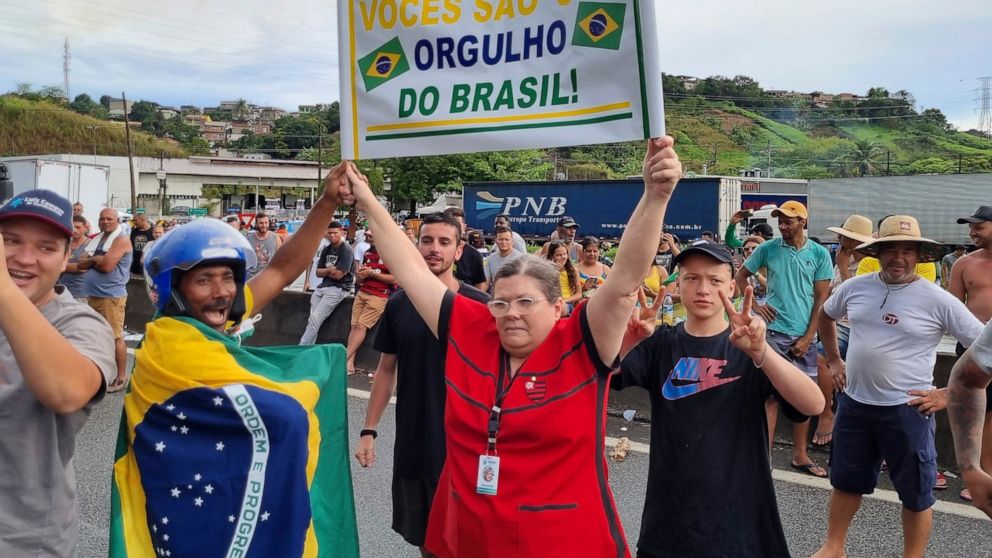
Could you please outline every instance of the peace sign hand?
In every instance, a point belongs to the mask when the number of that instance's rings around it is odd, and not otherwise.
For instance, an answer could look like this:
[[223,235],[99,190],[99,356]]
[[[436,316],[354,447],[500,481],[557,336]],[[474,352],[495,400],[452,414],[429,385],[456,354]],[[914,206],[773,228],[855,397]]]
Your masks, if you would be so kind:
[[758,316],[753,316],[751,312],[754,303],[753,288],[748,285],[744,294],[744,301],[741,311],[737,311],[729,297],[724,291],[719,293],[731,326],[731,332],[730,339],[731,343],[754,360],[760,357],[765,345],[766,322]]
[[638,307],[633,309],[627,325],[627,330],[625,336],[625,341],[630,341],[635,344],[646,339],[652,335],[656,328],[656,318],[658,310],[663,302],[664,295],[655,298],[651,306],[643,303]]

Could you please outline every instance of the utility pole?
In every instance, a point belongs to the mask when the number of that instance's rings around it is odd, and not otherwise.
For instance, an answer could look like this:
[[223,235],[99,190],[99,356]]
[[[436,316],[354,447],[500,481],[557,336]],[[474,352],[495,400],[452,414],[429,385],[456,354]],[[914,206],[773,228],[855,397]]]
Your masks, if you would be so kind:
[[129,122],[128,107],[125,93],[122,91],[122,101],[124,109],[126,141],[130,175],[130,196],[131,206],[130,213],[134,213],[137,209],[135,176],[134,172],[133,155],[133,149],[131,139]]
[[886,176],[890,176],[891,151],[890,150],[886,150],[886,170],[885,172]]
[[772,174],[772,165],[771,161],[772,145],[770,140],[767,146],[767,162],[766,169],[767,177],[771,178]]
[[[318,142],[318,164],[317,185],[317,189],[321,189],[322,169],[322,151],[323,125],[319,125]],[[312,209],[315,196],[315,191],[312,189],[310,199]]]
[[64,90],[66,102],[71,102],[69,81],[70,65],[70,60],[71,60],[69,43],[68,38],[65,38],[64,45],[64,62],[63,66],[64,72]]

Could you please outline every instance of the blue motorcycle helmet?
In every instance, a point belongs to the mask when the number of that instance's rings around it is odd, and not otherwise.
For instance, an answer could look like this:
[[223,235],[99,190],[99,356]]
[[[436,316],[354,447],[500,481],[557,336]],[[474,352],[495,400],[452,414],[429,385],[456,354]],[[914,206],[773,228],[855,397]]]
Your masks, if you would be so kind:
[[229,317],[237,326],[246,310],[244,288],[247,270],[257,265],[257,256],[248,240],[229,225],[214,219],[199,219],[168,232],[154,243],[150,251],[144,255],[144,272],[149,296],[159,313],[165,316],[191,316],[188,303],[177,287],[184,273],[202,265],[229,265],[232,269],[237,287],[237,293],[230,309]]

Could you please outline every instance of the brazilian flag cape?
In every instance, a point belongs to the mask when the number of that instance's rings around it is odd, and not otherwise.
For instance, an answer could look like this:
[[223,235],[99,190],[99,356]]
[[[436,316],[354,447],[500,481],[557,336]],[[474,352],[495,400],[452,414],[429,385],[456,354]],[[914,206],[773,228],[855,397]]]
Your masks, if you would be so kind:
[[194,319],[161,317],[148,324],[125,401],[113,473],[110,558],[187,557],[324,557],[347,558],[359,556],[348,445],[345,351],[339,344],[298,347],[245,347]]

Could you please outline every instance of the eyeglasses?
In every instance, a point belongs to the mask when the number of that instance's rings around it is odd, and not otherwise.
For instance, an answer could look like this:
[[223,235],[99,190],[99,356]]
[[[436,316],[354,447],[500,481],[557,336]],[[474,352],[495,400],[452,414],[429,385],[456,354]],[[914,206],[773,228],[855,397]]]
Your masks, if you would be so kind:
[[517,313],[522,316],[529,314],[532,312],[537,302],[547,299],[540,298],[522,297],[509,302],[500,300],[492,300],[487,304],[491,313],[495,317],[502,317],[508,314],[511,308],[516,310]]

